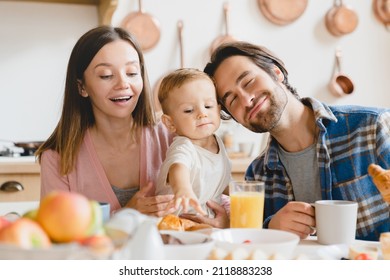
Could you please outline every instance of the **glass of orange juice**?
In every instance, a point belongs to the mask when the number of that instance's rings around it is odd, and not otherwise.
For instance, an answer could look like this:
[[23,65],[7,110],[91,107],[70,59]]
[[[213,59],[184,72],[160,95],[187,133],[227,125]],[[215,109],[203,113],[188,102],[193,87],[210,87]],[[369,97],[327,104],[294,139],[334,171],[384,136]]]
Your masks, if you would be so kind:
[[232,181],[229,186],[230,204],[230,228],[262,228],[263,221],[264,203],[264,182],[258,181]]

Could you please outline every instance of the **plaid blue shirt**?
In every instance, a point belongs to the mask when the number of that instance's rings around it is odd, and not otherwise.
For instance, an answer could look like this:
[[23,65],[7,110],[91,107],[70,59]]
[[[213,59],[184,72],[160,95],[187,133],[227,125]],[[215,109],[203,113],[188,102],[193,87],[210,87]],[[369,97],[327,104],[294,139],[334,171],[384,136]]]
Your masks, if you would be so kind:
[[[304,104],[313,108],[317,124],[320,130],[316,148],[319,168],[322,199],[327,200],[350,200],[358,202],[358,215],[356,235],[356,239],[373,240],[378,240],[381,232],[390,231],[390,206],[385,202],[368,174],[368,166],[372,163],[378,164],[386,169],[390,169],[390,110],[357,106],[328,106],[312,98],[301,99]],[[260,180],[265,182],[265,192],[264,227],[268,227],[269,222],[273,215],[290,201],[295,200],[291,181],[278,156],[278,142],[271,136],[268,145],[262,154],[251,163],[246,172],[246,180]]]

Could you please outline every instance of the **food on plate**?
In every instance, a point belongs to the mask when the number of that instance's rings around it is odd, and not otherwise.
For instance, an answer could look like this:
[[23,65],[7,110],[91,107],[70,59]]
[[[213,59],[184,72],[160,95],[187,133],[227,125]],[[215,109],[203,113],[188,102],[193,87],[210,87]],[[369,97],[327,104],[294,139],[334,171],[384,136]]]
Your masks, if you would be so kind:
[[181,220],[178,216],[170,214],[165,216],[164,216],[158,224],[158,229],[161,230],[175,230],[180,231],[184,230]]
[[372,260],[371,256],[369,254],[365,253],[361,253],[357,255],[354,259],[355,260]]
[[209,225],[195,222],[188,219],[181,218],[175,215],[171,214],[170,214],[163,217],[158,224],[158,229],[161,230],[167,230],[188,231],[193,231],[203,229],[209,229],[212,227]]
[[43,198],[40,203],[36,216],[36,220],[48,234],[52,241],[59,243],[77,241],[97,233],[103,230],[103,224],[102,211],[98,202],[91,200],[80,194],[60,191],[54,191]]
[[348,258],[351,260],[377,260],[378,258],[378,248],[374,246],[364,245],[352,245],[349,247],[349,251]]
[[375,185],[383,197],[384,200],[388,203],[390,203],[390,170],[386,170],[381,167],[381,166],[374,164],[370,164],[368,168],[368,172],[369,174],[372,178]]
[[247,259],[250,260],[267,260],[269,257],[264,251],[259,249],[256,249],[252,251],[249,255]]
[[249,258],[249,253],[246,249],[242,248],[238,248],[231,250],[224,258],[224,260],[245,260]]
[[383,232],[385,233],[381,233],[379,241],[380,241],[380,246],[382,253],[383,259],[386,260],[390,260],[390,232]]
[[17,220],[12,222],[11,222],[0,229],[0,244],[5,244],[14,245],[21,248],[25,249],[42,248],[47,248],[51,247],[51,242],[49,237],[45,231],[41,227],[38,223],[30,219],[26,218],[21,218]]
[[228,250],[218,247],[212,249],[208,257],[209,260],[275,260],[279,259],[283,260],[287,259],[281,254],[272,254],[270,255],[260,249],[248,250],[244,248],[240,247],[230,250]]

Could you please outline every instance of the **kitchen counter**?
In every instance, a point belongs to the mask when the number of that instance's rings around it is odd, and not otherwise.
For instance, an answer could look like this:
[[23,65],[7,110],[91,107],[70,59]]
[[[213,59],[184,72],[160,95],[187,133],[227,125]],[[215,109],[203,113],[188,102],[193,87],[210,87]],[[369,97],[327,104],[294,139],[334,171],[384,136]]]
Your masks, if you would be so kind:
[[0,190],[0,202],[34,201],[38,201],[40,198],[40,165],[36,162],[34,157],[0,157],[0,185],[6,182],[11,181],[16,181],[23,185],[24,190],[11,192]]
[[[0,185],[8,181],[15,181],[19,182],[23,185],[24,189],[23,191],[9,192],[0,191],[0,202],[34,201],[38,201],[40,198],[40,165],[35,161],[35,157],[31,156],[32,157],[0,157]],[[243,180],[245,172],[247,168],[253,159],[250,157],[235,157],[231,158],[232,168],[232,177],[236,180]]]

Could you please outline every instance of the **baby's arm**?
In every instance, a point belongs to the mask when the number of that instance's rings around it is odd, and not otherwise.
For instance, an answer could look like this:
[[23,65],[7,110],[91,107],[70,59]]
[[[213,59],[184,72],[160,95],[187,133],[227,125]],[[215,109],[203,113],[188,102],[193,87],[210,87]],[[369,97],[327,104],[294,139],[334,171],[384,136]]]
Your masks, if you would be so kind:
[[170,185],[175,196],[175,209],[178,209],[180,205],[183,207],[183,211],[185,214],[188,210],[188,207],[191,206],[198,212],[203,215],[207,215],[201,207],[197,198],[192,189],[192,186],[190,180],[190,170],[184,165],[179,163],[175,163],[170,167],[168,175],[168,184]]

